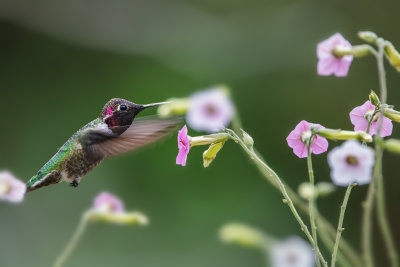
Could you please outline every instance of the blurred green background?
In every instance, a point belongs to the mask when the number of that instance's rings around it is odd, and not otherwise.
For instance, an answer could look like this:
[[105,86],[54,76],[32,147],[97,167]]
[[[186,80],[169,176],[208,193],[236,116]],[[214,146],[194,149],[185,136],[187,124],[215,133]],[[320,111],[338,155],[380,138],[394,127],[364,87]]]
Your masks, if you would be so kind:
[[[307,179],[306,161],[295,157],[284,139],[302,118],[332,128],[352,129],[348,114],[352,108],[365,102],[371,89],[379,91],[374,58],[354,60],[347,78],[321,77],[316,75],[316,44],[336,32],[340,32],[353,44],[360,43],[356,35],[358,30],[373,30],[400,47],[398,12],[400,1],[263,1],[137,0],[133,1],[43,0],[2,0],[0,4],[0,64],[1,138],[0,169],[9,170],[26,182],[76,130],[97,116],[103,106],[110,98],[119,97],[142,103],[162,101],[170,97],[184,97],[197,90],[221,83],[229,85],[245,128],[255,138],[255,145],[278,174],[294,187]],[[217,237],[218,228],[227,222],[238,221],[253,225],[279,238],[303,234],[277,191],[267,183],[235,143],[227,143],[209,169],[202,168],[202,147],[191,150],[186,168],[175,165],[176,139],[172,137],[164,142],[141,151],[106,160],[86,177],[76,190],[64,183],[29,193],[21,205],[0,204],[0,266],[50,266],[68,241],[81,216],[98,193],[104,190],[114,193],[123,199],[128,210],[140,210],[149,216],[151,224],[144,228],[97,224],[90,227],[65,266],[217,267],[264,266],[263,258],[258,252],[221,244]],[[400,245],[399,182],[399,156],[385,155],[385,179],[389,214],[396,241]],[[355,189],[348,208],[344,236],[359,248],[361,204],[366,192],[366,186]],[[336,224],[344,189],[340,188],[335,194],[319,202],[320,210]],[[400,106],[400,75],[388,67],[389,103]],[[330,181],[326,154],[314,157],[316,181]],[[374,246],[378,254],[379,266],[385,266],[385,249],[376,228]],[[393,136],[399,137],[399,127],[395,124]],[[147,110],[145,115],[153,114],[156,110]]]

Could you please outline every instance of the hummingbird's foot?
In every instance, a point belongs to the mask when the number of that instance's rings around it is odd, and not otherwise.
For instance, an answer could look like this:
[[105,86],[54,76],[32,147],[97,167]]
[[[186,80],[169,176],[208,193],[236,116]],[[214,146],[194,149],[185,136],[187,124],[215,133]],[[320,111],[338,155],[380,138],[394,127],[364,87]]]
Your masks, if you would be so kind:
[[73,180],[70,184],[70,186],[74,187],[74,188],[78,187],[79,184],[77,180]]

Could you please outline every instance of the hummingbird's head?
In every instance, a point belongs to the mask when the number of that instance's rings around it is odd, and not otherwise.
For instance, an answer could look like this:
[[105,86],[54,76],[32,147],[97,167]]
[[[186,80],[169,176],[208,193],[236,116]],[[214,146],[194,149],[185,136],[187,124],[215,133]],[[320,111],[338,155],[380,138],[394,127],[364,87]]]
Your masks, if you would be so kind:
[[118,98],[113,98],[106,103],[101,112],[99,118],[110,127],[117,126],[127,126],[131,125],[136,115],[143,110],[147,108],[160,105],[165,103],[157,103],[144,105],[140,104],[137,104],[127,100]]

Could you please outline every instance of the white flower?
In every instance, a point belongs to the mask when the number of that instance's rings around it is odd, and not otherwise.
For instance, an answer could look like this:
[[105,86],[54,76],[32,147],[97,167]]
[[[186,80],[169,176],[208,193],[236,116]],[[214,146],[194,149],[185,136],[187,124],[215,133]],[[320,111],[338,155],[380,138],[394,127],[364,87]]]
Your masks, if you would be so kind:
[[0,171],[0,200],[17,203],[18,202],[22,202],[23,199],[26,192],[26,187],[25,183],[14,177],[11,173],[6,171],[2,171],[1,173]]
[[209,133],[216,132],[228,126],[234,115],[234,105],[227,95],[220,89],[214,88],[204,91],[198,92],[190,96],[189,103],[189,107],[186,116],[186,120],[190,127],[195,130],[209,132]]
[[374,153],[372,149],[366,146],[362,146],[356,141],[350,140],[345,142],[340,146],[333,149],[328,155],[328,162],[331,169],[331,177],[334,183],[339,186],[347,186],[353,183],[357,183],[359,185],[368,184],[371,179],[372,170],[374,163]]
[[311,246],[307,242],[302,239],[298,237],[290,237],[275,245],[271,249],[271,261],[272,267],[311,267],[315,266],[315,255]]

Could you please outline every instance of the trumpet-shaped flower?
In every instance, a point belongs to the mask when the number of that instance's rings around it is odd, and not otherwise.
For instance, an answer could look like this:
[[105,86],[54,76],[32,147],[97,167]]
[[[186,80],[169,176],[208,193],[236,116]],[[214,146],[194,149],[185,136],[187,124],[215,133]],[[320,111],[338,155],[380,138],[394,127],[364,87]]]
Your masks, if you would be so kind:
[[179,131],[178,136],[178,147],[179,151],[176,160],[176,164],[184,166],[186,165],[187,156],[190,150],[190,142],[188,134],[187,126],[186,125]]
[[[362,105],[354,108],[350,113],[350,118],[351,122],[354,126],[354,131],[366,131],[368,126],[368,122],[367,117],[372,116],[375,110],[375,106],[369,101],[367,101]],[[392,133],[393,125],[390,119],[386,117],[382,117],[382,127],[380,132],[380,136],[383,137],[390,136]],[[377,134],[381,113],[376,113],[372,119],[371,126],[370,124],[369,135],[373,135]]]
[[339,32],[329,38],[319,43],[317,47],[317,54],[318,60],[317,69],[318,75],[324,76],[328,76],[333,74],[338,77],[342,77],[347,76],[352,60],[353,60],[353,56],[347,55],[340,57],[336,57],[332,52],[334,48],[338,45],[351,48],[351,44],[345,39],[343,37]]
[[26,187],[25,183],[13,176],[10,172],[5,171],[1,171],[3,172],[0,172],[0,200],[2,200],[15,203],[24,201],[23,200],[26,192]]
[[94,209],[101,212],[120,213],[124,212],[124,206],[123,202],[119,198],[112,194],[107,192],[102,192],[95,198],[93,203]]
[[[306,139],[311,137],[311,128],[312,124],[304,120],[302,120],[289,135],[286,139],[288,144],[293,150],[294,154],[301,158],[307,157],[308,152],[307,149]],[[312,153],[316,154],[320,154],[326,151],[328,147],[328,143],[327,139],[322,137],[316,134],[312,139],[310,149]],[[318,124],[313,124],[319,129],[323,129],[324,127]]]
[[374,153],[372,149],[366,146],[362,146],[358,141],[350,140],[345,142],[340,146],[336,147],[328,153],[328,163],[331,169],[331,178],[334,183],[339,186],[347,186],[353,183],[361,185],[370,183],[372,171],[374,163]]
[[204,91],[198,92],[190,96],[189,107],[186,116],[186,120],[189,126],[195,130],[199,131],[203,131],[211,133],[216,132],[228,126],[234,115],[234,106],[232,102],[229,98],[226,93],[219,89],[211,89]]
[[275,245],[271,249],[271,267],[311,267],[315,266],[315,256],[310,245],[302,239],[298,237],[291,237]]

